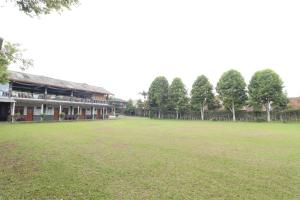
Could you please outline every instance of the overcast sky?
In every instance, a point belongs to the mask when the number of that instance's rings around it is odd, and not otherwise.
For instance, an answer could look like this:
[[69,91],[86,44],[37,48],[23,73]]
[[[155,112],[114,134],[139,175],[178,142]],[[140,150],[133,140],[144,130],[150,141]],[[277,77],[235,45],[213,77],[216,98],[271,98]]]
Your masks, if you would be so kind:
[[19,12],[16,7],[0,7],[0,35],[8,41],[21,43],[23,47],[27,49],[26,57],[34,59],[34,66],[26,72],[68,80],[87,83],[104,87],[120,98],[128,99],[142,98],[137,94],[144,90],[148,90],[150,84],[156,76],[163,75],[171,82],[174,77],[181,77],[189,92],[193,82],[198,75],[205,74],[215,86],[219,78],[224,71],[234,68],[240,71],[248,82],[255,71],[266,68],[271,68],[280,74],[285,84],[289,96],[300,96],[300,0],[253,0],[249,1],[239,0],[148,0],[81,0],[81,5],[60,15],[54,14],[37,18],[31,18]]

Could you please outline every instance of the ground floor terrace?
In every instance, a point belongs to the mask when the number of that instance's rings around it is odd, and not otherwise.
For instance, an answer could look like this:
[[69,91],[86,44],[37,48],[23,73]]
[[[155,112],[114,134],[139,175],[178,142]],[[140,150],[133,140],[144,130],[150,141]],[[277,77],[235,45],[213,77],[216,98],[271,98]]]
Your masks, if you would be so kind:
[[104,104],[83,103],[69,102],[40,101],[20,100],[15,99],[8,102],[0,102],[0,121],[9,121],[13,122],[20,121],[52,121],[73,120],[96,119],[107,119],[111,115],[115,115],[115,111],[114,107]]

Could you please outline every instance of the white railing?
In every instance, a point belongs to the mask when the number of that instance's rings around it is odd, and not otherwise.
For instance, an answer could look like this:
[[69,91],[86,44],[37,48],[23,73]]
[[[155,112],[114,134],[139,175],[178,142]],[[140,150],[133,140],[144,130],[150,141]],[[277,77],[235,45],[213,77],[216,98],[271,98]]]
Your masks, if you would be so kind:
[[[49,100],[68,101],[74,102],[93,103],[97,103],[108,104],[108,101],[106,100],[96,100],[88,98],[83,98],[68,96],[60,95],[44,94],[36,93],[24,92],[16,91],[12,91],[11,96],[12,97],[16,98],[35,99],[45,99]],[[0,91],[0,96],[9,97],[9,92]]]

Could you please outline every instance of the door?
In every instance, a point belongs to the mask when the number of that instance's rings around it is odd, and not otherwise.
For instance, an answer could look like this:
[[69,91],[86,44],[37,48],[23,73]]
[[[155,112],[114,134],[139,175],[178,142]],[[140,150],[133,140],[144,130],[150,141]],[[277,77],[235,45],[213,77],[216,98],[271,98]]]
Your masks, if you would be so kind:
[[54,120],[59,120],[59,108],[54,108]]
[[33,107],[27,107],[27,116],[26,121],[33,121]]
[[97,119],[100,119],[101,117],[101,110],[99,109],[97,109]]
[[8,120],[9,112],[9,103],[2,103],[1,101],[0,106],[0,121],[6,121]]
[[86,113],[86,109],[82,108],[81,114],[81,118],[84,119],[85,119]]

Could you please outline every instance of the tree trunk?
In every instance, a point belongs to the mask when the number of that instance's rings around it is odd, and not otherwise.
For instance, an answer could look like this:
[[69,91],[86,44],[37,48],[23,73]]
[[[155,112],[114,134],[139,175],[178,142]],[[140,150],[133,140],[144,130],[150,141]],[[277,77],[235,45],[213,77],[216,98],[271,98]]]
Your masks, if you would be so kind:
[[201,120],[204,120],[204,107],[202,107],[200,108],[201,114]]
[[266,107],[267,115],[267,121],[270,122],[271,122],[270,109],[270,102],[268,102]]
[[176,112],[176,119],[179,119],[179,113],[177,109]]
[[158,113],[158,117],[160,120],[161,116],[161,111],[159,109]]
[[236,121],[235,110],[235,106],[233,102],[232,104],[232,109],[233,119],[234,123]]

